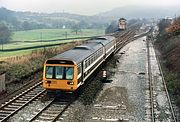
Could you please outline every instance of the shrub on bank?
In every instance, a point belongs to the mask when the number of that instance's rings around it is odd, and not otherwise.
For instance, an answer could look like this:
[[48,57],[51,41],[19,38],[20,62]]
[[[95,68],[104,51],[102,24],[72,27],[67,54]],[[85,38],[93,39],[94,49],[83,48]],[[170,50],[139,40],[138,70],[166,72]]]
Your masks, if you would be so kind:
[[[160,51],[162,60],[161,63],[163,67],[163,70],[168,89],[170,93],[174,98],[175,99],[178,106],[180,107],[180,59],[180,40],[179,29],[178,29],[175,31],[165,31],[166,28],[161,29],[163,30],[160,29],[160,32],[155,43],[156,46],[159,50]],[[166,27],[170,29],[171,29],[172,24]]]
[[13,82],[14,81],[19,82],[38,72],[38,71],[42,71],[45,60],[65,51],[72,48],[77,45],[81,44],[83,42],[76,42],[72,43],[62,44],[60,46],[51,48],[44,49],[33,51],[33,53],[29,55],[24,56],[20,56],[9,58],[8,58],[1,63],[0,64],[0,72],[6,72],[6,79],[7,83]]

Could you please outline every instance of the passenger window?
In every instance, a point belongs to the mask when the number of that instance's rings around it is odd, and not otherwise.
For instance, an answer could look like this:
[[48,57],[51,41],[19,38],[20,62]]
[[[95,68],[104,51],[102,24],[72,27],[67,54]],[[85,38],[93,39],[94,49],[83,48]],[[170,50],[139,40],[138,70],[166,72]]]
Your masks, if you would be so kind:
[[91,65],[93,62],[93,56],[91,56]]
[[82,73],[81,72],[81,64],[79,64],[77,68],[78,70],[78,74]]
[[88,60],[88,66],[91,64],[90,59],[89,57]]
[[88,64],[87,65],[87,60],[85,60],[85,68],[87,68]]

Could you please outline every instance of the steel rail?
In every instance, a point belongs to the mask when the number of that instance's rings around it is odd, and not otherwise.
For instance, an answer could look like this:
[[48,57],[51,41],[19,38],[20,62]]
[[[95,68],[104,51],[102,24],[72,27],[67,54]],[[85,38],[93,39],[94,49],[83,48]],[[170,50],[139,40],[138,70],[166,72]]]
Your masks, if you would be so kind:
[[6,103],[1,106],[0,109],[0,110],[6,106],[7,106],[11,103],[17,99],[30,91],[36,87],[42,84],[42,82],[40,82],[31,87],[27,90],[26,90],[17,96],[10,100]]
[[31,102],[38,97],[47,90],[44,90],[42,91],[38,94],[32,98],[24,104],[17,109],[15,110],[3,119],[1,120],[0,121],[3,121],[1,122],[5,121],[15,114],[20,110],[26,106]]
[[64,108],[52,121],[52,122],[56,122],[59,118],[67,109],[74,101],[72,101],[68,103]]
[[[40,90],[35,91],[35,95],[34,96],[32,91],[32,93],[30,92],[37,88],[43,83],[41,82],[39,83],[38,83],[27,90],[23,92],[19,95],[12,99],[8,102],[5,104],[1,106],[0,111],[2,113],[7,113],[3,115],[5,116],[1,116],[0,121],[1,122],[6,121],[12,116],[18,112],[20,110],[26,106],[31,102],[44,93],[47,90],[38,91]],[[13,107],[13,103],[19,103],[15,101],[18,100],[24,96],[25,97],[26,97],[26,100],[21,100],[23,101],[19,102],[21,104],[16,105],[15,104],[13,108],[10,107],[11,109],[10,111],[6,110],[6,108],[10,108],[8,106],[12,105]],[[29,94],[27,93],[31,93],[30,96],[26,96],[27,95]]]
[[[63,107],[63,109],[61,110],[56,110],[60,112],[53,118],[52,118],[51,122],[56,122],[59,118],[67,109],[77,98],[75,99],[73,99],[66,103]],[[54,105],[52,104],[56,101],[55,97],[52,101],[49,102],[51,103],[49,103],[41,110],[32,118],[27,122],[30,122],[35,121],[39,116],[49,108],[52,106],[50,105]],[[64,102],[62,103],[64,104]]]
[[148,64],[148,73],[149,83],[150,95],[150,99],[151,113],[151,121],[154,122],[155,122],[154,111],[153,97],[153,89],[152,84],[153,86],[152,79],[151,65],[150,59],[150,55],[149,44],[149,39],[147,39],[147,50]]
[[45,106],[42,110],[37,113],[34,117],[29,120],[29,122],[31,122],[35,120],[39,115],[43,113],[43,111],[44,111],[49,107],[52,105],[55,100],[54,98],[51,102],[50,100],[50,103]]

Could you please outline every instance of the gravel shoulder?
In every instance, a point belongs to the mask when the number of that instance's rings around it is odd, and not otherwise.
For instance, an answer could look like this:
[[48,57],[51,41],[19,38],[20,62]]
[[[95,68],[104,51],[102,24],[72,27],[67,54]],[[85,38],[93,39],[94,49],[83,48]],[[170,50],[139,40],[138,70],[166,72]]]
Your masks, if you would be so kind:
[[97,122],[108,121],[110,122],[123,120],[124,122],[129,121],[136,122],[134,121],[140,122],[145,121],[145,91],[146,87],[145,83],[146,83],[148,79],[147,70],[147,51],[146,47],[145,36],[132,42],[128,44],[110,59],[104,68],[109,74],[108,80],[110,80],[113,82],[104,83],[101,91],[95,99],[93,103],[89,105],[85,105],[80,101],[76,101],[68,111],[71,113],[67,118],[62,121],[66,122],[72,121],[75,122]]
[[[112,69],[116,73],[110,78],[113,82],[105,84],[102,91],[96,101],[94,106],[93,107],[91,115],[91,120],[98,121],[118,121],[120,120],[137,122],[142,121],[146,121],[144,120],[145,116],[145,96],[144,89],[146,89],[146,87],[145,83],[148,79],[147,78],[147,54],[146,43],[144,40],[147,38],[143,37],[141,38],[136,40],[132,42],[127,45],[114,56],[114,57],[117,61],[116,62],[116,66],[114,66],[114,68],[109,67],[110,73]],[[102,109],[100,110],[107,109],[108,112],[102,112],[102,114],[98,111],[97,104],[102,105]]]

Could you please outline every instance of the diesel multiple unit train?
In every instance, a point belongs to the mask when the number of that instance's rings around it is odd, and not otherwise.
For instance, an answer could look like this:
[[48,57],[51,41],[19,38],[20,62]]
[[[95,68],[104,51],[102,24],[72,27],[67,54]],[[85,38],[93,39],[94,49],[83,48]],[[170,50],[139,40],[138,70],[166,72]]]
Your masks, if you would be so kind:
[[103,36],[105,37],[100,37],[95,39],[89,40],[88,43],[78,46],[72,49],[58,55],[49,59],[44,63],[43,82],[43,88],[50,90],[71,91],[75,91],[79,86],[83,85],[87,78],[105,61],[109,56],[115,52],[116,48],[116,41],[114,37],[112,36]]

